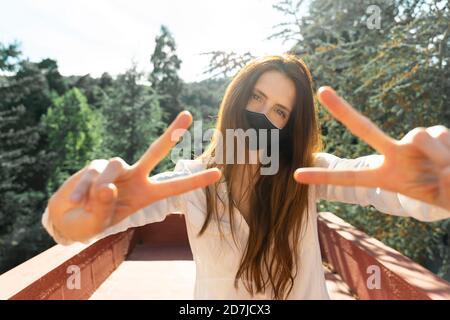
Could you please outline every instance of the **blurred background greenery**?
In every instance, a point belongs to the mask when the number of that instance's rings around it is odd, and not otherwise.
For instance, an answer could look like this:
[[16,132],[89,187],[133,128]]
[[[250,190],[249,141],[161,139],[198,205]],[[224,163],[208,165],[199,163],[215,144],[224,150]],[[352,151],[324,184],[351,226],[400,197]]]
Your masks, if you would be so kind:
[[[142,72],[133,62],[125,73],[113,77],[106,72],[97,78],[90,76],[61,76],[57,61],[48,58],[32,62],[22,57],[19,43],[0,43],[0,274],[53,245],[53,241],[43,229],[40,220],[48,199],[65,179],[93,159],[120,156],[129,163],[136,161],[152,140],[158,136],[180,110],[191,110],[195,120],[203,119],[203,129],[213,126],[220,102],[230,77],[254,56],[251,52],[239,54],[222,50],[207,52],[210,62],[204,72],[210,77],[201,82],[184,82],[178,74],[182,61],[177,53],[176,39],[164,24],[155,40],[154,52],[149,52],[150,72]],[[267,36],[295,44],[289,49],[303,58],[311,69],[314,79],[314,86],[331,85],[355,107],[366,115],[391,136],[399,139],[414,127],[441,124],[450,127],[450,36],[450,10],[448,1],[420,0],[310,0],[306,12],[298,13],[304,1],[283,0],[275,3],[272,7],[285,17]],[[450,279],[450,220],[429,223],[379,213],[374,208],[320,201],[317,208],[333,212],[350,223],[423,265],[443,278]],[[328,114],[324,109],[320,108],[321,127],[326,151],[347,159],[374,153],[372,149],[354,136]],[[381,28],[373,28],[368,25],[374,14],[367,8],[375,4],[382,14]],[[172,169],[173,164],[167,157],[154,173]]]

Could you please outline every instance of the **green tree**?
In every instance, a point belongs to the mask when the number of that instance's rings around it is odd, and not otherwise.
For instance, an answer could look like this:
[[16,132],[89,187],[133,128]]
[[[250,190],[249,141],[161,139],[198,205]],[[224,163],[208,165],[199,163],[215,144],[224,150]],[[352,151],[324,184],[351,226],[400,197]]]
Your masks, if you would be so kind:
[[47,233],[43,231],[40,220],[46,196],[44,188],[47,169],[47,152],[39,147],[45,135],[40,125],[27,120],[27,109],[21,102],[26,101],[25,97],[30,92],[28,86],[20,86],[15,73],[24,65],[21,63],[18,46],[12,45],[6,46],[0,45],[0,54],[1,58],[0,71],[6,71],[9,76],[0,76],[0,273],[4,272],[48,247],[53,242]]
[[[291,51],[303,57],[312,71],[316,86],[331,85],[352,104],[392,137],[399,139],[414,127],[441,124],[449,126],[450,122],[448,103],[450,91],[449,46],[450,11],[447,1],[417,1],[399,0],[395,1],[381,0],[376,1],[312,0],[306,15],[299,17],[298,10],[300,1],[284,0],[274,7],[286,15],[286,19],[272,36],[295,42]],[[426,265],[442,276],[450,277],[450,249],[448,244],[449,222],[425,223],[412,219],[381,214],[371,207],[352,206],[342,204],[320,203],[320,209],[335,212],[351,223],[419,262]],[[373,153],[372,149],[354,136],[321,108],[320,115],[326,151],[341,157],[353,158]],[[376,10],[380,15],[380,28],[368,27]],[[376,5],[375,11],[368,9],[371,5]]]
[[81,76],[72,76],[68,77],[69,88],[78,88],[86,97],[89,105],[94,109],[101,109],[106,100],[110,90],[113,88],[113,84],[114,80],[108,73],[103,73],[100,78],[93,78],[88,74]]
[[28,182],[39,171],[40,162],[46,158],[45,151],[36,149],[41,133],[39,127],[20,127],[21,119],[25,113],[25,109],[22,105],[7,111],[0,111],[0,235],[0,273],[4,272],[39,252],[51,244],[51,239],[42,229],[40,222],[41,212],[46,195],[44,191],[31,188]]
[[229,80],[229,79],[220,78],[216,79],[209,79],[198,82],[188,83],[184,85],[183,90],[180,96],[180,101],[184,109],[190,110],[194,116],[194,120],[212,121],[214,122],[219,110],[220,103]]
[[16,63],[19,58],[20,60],[21,53],[18,43],[13,43],[8,45],[4,45],[0,43],[0,71],[14,71],[15,68],[17,64]]
[[98,149],[102,141],[102,131],[100,118],[97,112],[91,109],[87,102],[86,98],[78,89],[74,88],[65,93],[63,96],[54,98],[54,106],[48,109],[47,113],[43,118],[43,122],[45,126],[48,137],[49,145],[48,147],[51,153],[50,161],[52,169],[52,173],[47,184],[47,189],[50,195],[71,175],[84,166],[97,155]]
[[47,110],[52,104],[52,98],[54,94],[63,94],[66,89],[65,81],[59,73],[57,67],[56,61],[49,59],[45,59],[37,63],[26,60],[21,60],[15,66],[16,71],[12,76],[8,77],[8,86],[0,88],[0,108],[5,109],[19,105],[23,105],[26,109],[26,113],[23,122],[29,125],[37,125],[40,121],[41,116],[46,114]]
[[59,95],[63,95],[68,89],[65,81],[63,77],[59,72],[58,68],[57,61],[48,58],[43,60],[36,64],[39,69],[44,71],[45,76],[50,90],[55,92]]
[[153,140],[157,138],[159,132],[163,125],[162,119],[163,114],[159,105],[159,95],[155,93],[153,89],[148,86],[141,84],[143,80],[143,74],[137,70],[135,64],[124,74],[119,76],[115,81],[114,86],[102,110],[105,120],[105,128],[106,132],[105,136],[104,145],[105,155],[110,157],[115,156],[119,156],[129,163],[133,163],[137,161]]
[[161,96],[160,104],[162,109],[166,114],[165,121],[170,123],[182,109],[180,105],[179,97],[183,86],[182,80],[179,78],[178,73],[182,62],[178,57],[176,53],[176,43],[173,36],[167,27],[163,25],[161,28],[160,33],[155,39],[155,48],[151,58],[152,70],[149,76],[149,80],[153,89]]

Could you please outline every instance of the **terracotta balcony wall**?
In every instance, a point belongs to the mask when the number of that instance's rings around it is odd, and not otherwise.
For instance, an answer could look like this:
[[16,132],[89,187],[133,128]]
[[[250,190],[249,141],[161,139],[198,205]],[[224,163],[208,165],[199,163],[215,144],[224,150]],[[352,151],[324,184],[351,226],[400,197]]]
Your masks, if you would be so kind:
[[[192,299],[195,279],[195,267],[187,236],[184,216],[172,214],[168,216],[163,222],[151,224],[107,237],[89,245],[75,244],[67,247],[56,245],[4,274],[0,275],[0,299]],[[416,263],[353,227],[331,213],[321,212],[319,222],[319,234],[327,286],[332,299],[450,299],[450,284]],[[80,289],[72,289],[66,284],[72,275],[69,266],[78,266],[80,271]],[[379,287],[367,286],[376,272],[380,278]]]
[[[393,299],[411,300],[450,299],[450,283],[444,280],[400,253],[352,226],[330,212],[321,212],[319,219],[319,236],[323,261],[328,262],[334,270],[360,299],[380,300]],[[380,289],[374,288],[366,283],[374,284],[369,277],[379,271],[380,278]]]

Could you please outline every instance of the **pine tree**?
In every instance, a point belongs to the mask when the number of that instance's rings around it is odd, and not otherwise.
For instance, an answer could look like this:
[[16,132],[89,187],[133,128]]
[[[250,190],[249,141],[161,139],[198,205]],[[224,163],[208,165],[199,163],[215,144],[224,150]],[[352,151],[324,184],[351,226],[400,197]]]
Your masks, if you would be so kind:
[[181,79],[179,78],[178,73],[182,62],[178,57],[176,53],[176,44],[173,36],[166,26],[162,25],[160,33],[155,40],[155,48],[151,57],[152,71],[149,76],[149,80],[153,89],[161,96],[160,104],[162,109],[166,114],[165,121],[169,123],[173,120],[182,109],[180,105],[179,96],[182,90],[183,84]]
[[110,91],[110,95],[102,110],[105,120],[106,138],[104,142],[106,153],[110,157],[115,156],[119,156],[129,163],[133,163],[139,159],[152,141],[157,138],[163,124],[162,120],[163,114],[159,105],[159,95],[155,93],[153,89],[142,84],[143,78],[143,74],[133,65],[125,74],[118,76],[114,84],[114,89]]
[[16,66],[16,60],[20,59],[21,53],[18,43],[14,43],[7,45],[7,46],[0,43],[0,71],[14,71],[14,70]]
[[6,71],[11,75],[0,77],[0,274],[27,259],[51,245],[52,241],[40,224],[40,219],[46,197],[45,184],[48,168],[46,151],[40,147],[45,135],[41,126],[29,117],[28,110],[22,103],[27,101],[26,97],[34,90],[28,90],[34,87],[31,80],[24,86],[17,77],[17,73],[23,67],[18,46],[4,46],[0,44],[0,71]]
[[40,138],[40,131],[38,127],[20,127],[21,119],[26,111],[22,105],[7,111],[0,111],[0,234],[0,274],[34,255],[41,250],[49,246],[52,241],[48,235],[43,231],[40,222],[40,211],[46,195],[42,190],[31,189],[27,181],[33,178],[35,168],[39,171],[40,160],[45,159],[45,151],[36,150],[36,145]]

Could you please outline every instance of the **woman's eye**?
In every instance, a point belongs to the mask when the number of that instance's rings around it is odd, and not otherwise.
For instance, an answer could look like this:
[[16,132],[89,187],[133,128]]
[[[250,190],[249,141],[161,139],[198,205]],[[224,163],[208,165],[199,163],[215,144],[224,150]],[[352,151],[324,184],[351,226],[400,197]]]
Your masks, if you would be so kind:
[[287,116],[285,112],[283,110],[279,109],[278,108],[277,112],[279,115],[285,119]]
[[253,94],[252,97],[254,100],[260,101],[261,99],[259,95],[255,94]]

